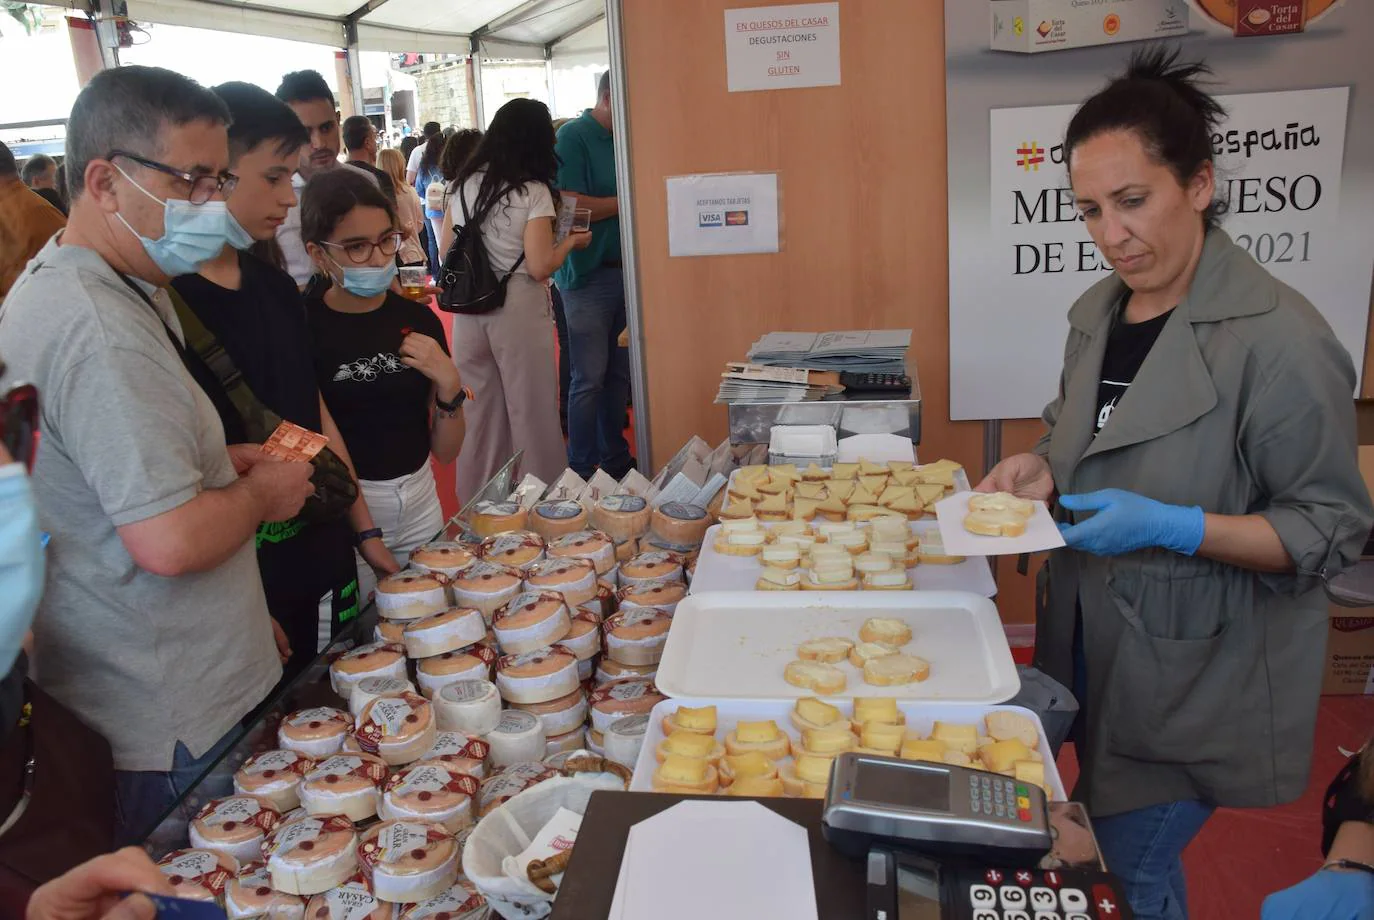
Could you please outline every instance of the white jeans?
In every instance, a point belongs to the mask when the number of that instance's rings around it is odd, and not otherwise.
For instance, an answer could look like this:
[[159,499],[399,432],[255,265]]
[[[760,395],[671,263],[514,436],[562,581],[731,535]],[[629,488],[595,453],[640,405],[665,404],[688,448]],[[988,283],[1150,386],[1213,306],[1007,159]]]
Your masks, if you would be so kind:
[[[387,481],[360,480],[361,489],[376,526],[383,531],[383,541],[402,567],[406,565],[411,551],[432,539],[443,528],[444,520],[430,463],[427,459],[421,468],[410,474]],[[372,595],[376,585],[376,577],[371,568],[355,550],[358,573],[359,597],[364,604]]]

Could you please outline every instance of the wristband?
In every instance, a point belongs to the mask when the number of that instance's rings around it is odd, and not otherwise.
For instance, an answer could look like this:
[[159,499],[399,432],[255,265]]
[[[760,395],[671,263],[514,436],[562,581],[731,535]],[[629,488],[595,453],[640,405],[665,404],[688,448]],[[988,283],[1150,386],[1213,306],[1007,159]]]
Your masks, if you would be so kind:
[[468,397],[466,388],[460,387],[459,391],[450,402],[443,402],[436,394],[435,399],[435,404],[436,408],[443,412],[451,414],[456,412],[461,407]]
[[371,528],[355,534],[355,545],[361,546],[361,544],[373,538],[382,539],[383,535],[383,531],[379,528]]

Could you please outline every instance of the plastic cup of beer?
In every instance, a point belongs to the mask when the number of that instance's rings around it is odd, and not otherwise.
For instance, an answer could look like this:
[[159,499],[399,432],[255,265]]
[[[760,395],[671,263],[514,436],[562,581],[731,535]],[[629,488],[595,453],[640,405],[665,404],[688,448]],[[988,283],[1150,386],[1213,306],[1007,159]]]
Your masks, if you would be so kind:
[[426,296],[428,281],[427,269],[423,266],[401,266],[399,270],[399,278],[402,289],[406,296],[413,298],[422,298]]
[[590,230],[591,216],[591,209],[576,208],[574,212],[572,227],[573,232],[585,232]]

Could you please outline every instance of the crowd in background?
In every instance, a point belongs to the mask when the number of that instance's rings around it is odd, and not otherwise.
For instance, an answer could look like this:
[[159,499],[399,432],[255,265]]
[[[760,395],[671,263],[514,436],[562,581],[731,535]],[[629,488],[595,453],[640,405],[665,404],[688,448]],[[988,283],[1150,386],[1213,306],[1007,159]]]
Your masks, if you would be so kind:
[[[63,162],[41,155],[21,163],[0,143],[0,354],[9,362],[5,379],[30,381],[40,394],[39,442],[30,482],[39,525],[49,540],[32,643],[34,686],[45,708],[73,715],[105,750],[110,776],[84,784],[110,799],[115,823],[95,849],[142,839],[236,737],[236,728],[358,614],[377,579],[396,570],[444,524],[431,462],[457,462],[458,500],[466,501],[518,449],[526,471],[550,483],[569,465],[587,477],[599,467],[618,479],[634,466],[624,438],[628,385],[624,350],[616,342],[625,324],[608,78],[602,77],[597,106],[556,130],[545,105],[517,99],[497,111],[487,131],[445,131],[435,122],[397,148],[380,149],[377,127],[363,115],[341,120],[329,85],[314,71],[287,73],[274,93],[243,82],[208,88],[159,68],[125,67],[100,72],[83,89],[71,111]],[[402,267],[424,266],[436,281],[455,232],[472,221],[507,292],[499,310],[455,317],[451,343],[431,303],[433,284],[408,296],[397,278]],[[261,445],[287,423],[328,437],[327,446],[309,463],[284,462]],[[573,197],[592,212],[591,230],[557,231],[560,208]]]

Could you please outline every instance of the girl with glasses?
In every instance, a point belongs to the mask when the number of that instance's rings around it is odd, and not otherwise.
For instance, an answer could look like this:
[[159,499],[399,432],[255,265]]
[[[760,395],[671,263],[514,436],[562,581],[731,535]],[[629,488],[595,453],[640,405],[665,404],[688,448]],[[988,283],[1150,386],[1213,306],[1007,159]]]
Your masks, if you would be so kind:
[[[363,493],[384,544],[399,561],[442,529],[443,519],[429,460],[431,453],[443,464],[455,460],[464,439],[462,379],[448,356],[443,328],[432,310],[401,295],[395,283],[397,253],[403,238],[393,206],[369,175],[349,168],[318,173],[303,189],[301,204],[302,237],[321,283],[313,286],[305,304],[313,341],[314,368],[323,397],[350,450]],[[360,598],[365,600],[376,582],[368,565],[358,564]],[[379,536],[362,532],[360,540]]]

